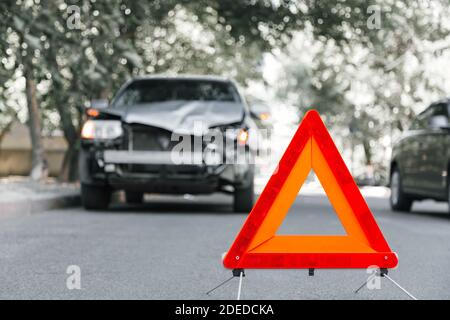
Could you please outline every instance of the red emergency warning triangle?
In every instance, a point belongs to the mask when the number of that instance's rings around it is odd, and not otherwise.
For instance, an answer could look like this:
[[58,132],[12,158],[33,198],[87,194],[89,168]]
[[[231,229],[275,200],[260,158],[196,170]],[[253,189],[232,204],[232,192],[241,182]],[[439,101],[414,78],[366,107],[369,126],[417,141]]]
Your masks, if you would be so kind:
[[[397,255],[390,249],[372,214],[353,179],[317,111],[308,111],[280,162],[277,169],[267,184],[223,261],[225,267],[230,269],[277,268],[319,269],[324,268],[367,268],[371,266],[381,268],[395,268],[398,263]],[[276,235],[276,232],[282,223],[311,169],[316,173],[347,234],[345,235]]]

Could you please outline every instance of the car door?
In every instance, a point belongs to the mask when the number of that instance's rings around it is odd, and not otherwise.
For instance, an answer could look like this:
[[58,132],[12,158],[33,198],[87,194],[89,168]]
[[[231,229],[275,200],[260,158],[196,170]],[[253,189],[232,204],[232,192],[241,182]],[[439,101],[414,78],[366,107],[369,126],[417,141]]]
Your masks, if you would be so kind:
[[405,191],[418,194],[421,192],[419,175],[421,163],[421,159],[420,155],[423,137],[426,126],[427,112],[421,114],[414,120],[412,125],[401,142],[400,149],[401,147],[399,161],[402,177],[402,183]]
[[427,122],[427,127],[421,139],[420,154],[420,162],[419,177],[420,183],[427,195],[433,198],[440,198],[445,197],[446,193],[447,175],[447,166],[446,151],[445,144],[448,131],[444,128],[448,126],[449,118],[447,103],[437,103],[430,107],[431,112]]

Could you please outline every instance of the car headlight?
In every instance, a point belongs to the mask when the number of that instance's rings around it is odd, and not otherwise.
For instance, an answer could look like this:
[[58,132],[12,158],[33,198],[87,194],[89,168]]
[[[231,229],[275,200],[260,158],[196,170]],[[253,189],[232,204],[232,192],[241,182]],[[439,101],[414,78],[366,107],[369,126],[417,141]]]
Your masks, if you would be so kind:
[[120,121],[112,120],[88,120],[83,126],[81,134],[81,139],[94,140],[113,140],[121,136],[123,133],[122,125]]
[[228,139],[235,140],[241,145],[246,145],[246,142],[247,144],[249,138],[249,134],[248,130],[244,129],[226,129],[225,134],[225,135]]

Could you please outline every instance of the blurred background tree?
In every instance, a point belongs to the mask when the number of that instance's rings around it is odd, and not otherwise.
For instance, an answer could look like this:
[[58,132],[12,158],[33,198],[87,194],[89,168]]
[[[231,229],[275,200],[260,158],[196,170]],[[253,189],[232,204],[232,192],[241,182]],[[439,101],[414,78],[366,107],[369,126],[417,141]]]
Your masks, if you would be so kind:
[[[56,0],[52,1],[19,0],[0,2],[0,57],[0,132],[4,132],[13,119],[18,118],[28,123],[33,147],[33,178],[40,179],[47,175],[41,135],[60,129],[69,145],[60,173],[60,180],[72,181],[77,178],[77,156],[83,105],[96,98],[110,98],[128,77],[143,74],[167,73],[171,74],[186,73],[215,74],[234,77],[245,87],[250,80],[262,82],[275,92],[279,105],[294,105],[301,113],[314,106],[326,116],[328,124],[345,139],[351,137],[351,148],[358,144],[363,147],[366,165],[379,164],[386,160],[376,157],[380,148],[388,147],[394,137],[405,128],[416,110],[449,91],[440,70],[433,70],[432,64],[438,59],[448,58],[449,4],[444,0],[429,1],[365,0],[332,1],[318,0],[301,1],[277,0],[208,1],[166,0],[141,1],[127,0],[96,1]],[[262,79],[267,55],[272,56],[282,67],[268,79]],[[374,27],[373,17],[380,18],[380,25]],[[22,98],[16,94],[18,86],[23,89]],[[27,111],[24,116],[23,105]]]
[[353,13],[358,7],[353,8],[342,2],[343,10],[349,18],[342,26],[344,38],[322,34],[318,35],[313,26],[306,27],[295,35],[291,44],[286,49],[275,53],[276,59],[283,62],[279,76],[272,85],[277,86],[278,98],[284,100],[288,97],[288,103],[297,107],[301,113],[312,107],[318,109],[327,119],[330,127],[338,131],[343,141],[347,140],[347,148],[361,146],[364,153],[364,166],[375,166],[380,170],[385,170],[392,142],[409,126],[411,119],[433,101],[447,96],[450,89],[448,82],[444,80],[448,70],[437,71],[433,64],[442,63],[444,57],[449,58],[450,26],[447,17],[450,12],[450,7],[447,1],[404,1],[385,0],[371,2],[377,6],[368,9],[367,17],[375,9],[379,10],[380,25],[374,29],[370,28],[370,22],[366,25],[353,20]]

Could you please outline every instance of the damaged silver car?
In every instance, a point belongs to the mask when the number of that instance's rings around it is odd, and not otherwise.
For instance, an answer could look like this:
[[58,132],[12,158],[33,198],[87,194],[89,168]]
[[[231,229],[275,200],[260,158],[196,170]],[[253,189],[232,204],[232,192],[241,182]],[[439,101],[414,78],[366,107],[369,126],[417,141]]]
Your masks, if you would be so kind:
[[257,143],[252,143],[257,127],[245,102],[233,81],[217,77],[195,76],[183,76],[171,77],[154,76],[136,78],[124,84],[110,104],[106,101],[94,101],[87,110],[88,119],[83,126],[80,156],[80,172],[82,203],[86,209],[98,210],[108,208],[113,190],[124,190],[128,203],[142,203],[144,193],[185,194],[210,194],[216,192],[225,192],[233,195],[234,211],[239,212],[249,212],[253,206],[254,196],[254,156],[257,151]]

